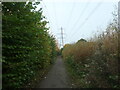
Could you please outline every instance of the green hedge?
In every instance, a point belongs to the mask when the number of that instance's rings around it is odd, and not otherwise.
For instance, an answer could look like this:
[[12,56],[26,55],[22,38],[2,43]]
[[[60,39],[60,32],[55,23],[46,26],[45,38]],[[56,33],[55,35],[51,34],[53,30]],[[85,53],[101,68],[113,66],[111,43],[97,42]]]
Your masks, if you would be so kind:
[[3,45],[2,47],[3,51],[2,55],[3,73],[3,88],[14,87],[12,88],[17,88],[21,87],[31,79],[39,70],[47,67],[55,56],[55,49],[56,47],[55,38],[48,33],[48,29],[46,26],[47,22],[48,23],[45,18],[42,14],[42,9],[36,11],[36,5],[41,5],[38,3],[33,3],[29,2],[28,4],[25,2],[6,2],[2,3],[2,33]]

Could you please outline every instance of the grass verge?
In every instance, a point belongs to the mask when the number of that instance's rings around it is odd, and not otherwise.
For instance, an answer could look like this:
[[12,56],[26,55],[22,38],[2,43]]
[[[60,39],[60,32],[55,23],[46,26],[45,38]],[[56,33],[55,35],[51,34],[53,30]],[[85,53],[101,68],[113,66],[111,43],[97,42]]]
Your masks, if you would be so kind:
[[83,77],[85,73],[86,72],[81,71],[81,73],[79,69],[83,67],[81,66],[80,68],[79,64],[76,64],[73,60],[72,58],[68,58],[68,59],[64,61],[68,75],[69,75],[71,83],[72,83],[72,88],[86,88],[90,87],[86,84],[85,83],[85,79]]

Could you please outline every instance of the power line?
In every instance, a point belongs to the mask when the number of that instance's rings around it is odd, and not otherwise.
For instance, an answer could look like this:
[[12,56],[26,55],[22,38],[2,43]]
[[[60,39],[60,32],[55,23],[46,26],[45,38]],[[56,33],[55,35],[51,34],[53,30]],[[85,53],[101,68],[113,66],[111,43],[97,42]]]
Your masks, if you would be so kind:
[[85,6],[82,10],[80,15],[79,16],[79,17],[75,23],[74,23],[72,28],[71,29],[72,31],[75,27],[76,25],[77,27],[77,24],[80,20],[81,18],[84,14],[86,10],[90,3],[90,2],[87,1],[87,4]]
[[63,34],[63,28],[61,26],[61,34],[62,46],[64,46]]
[[46,8],[46,12],[47,14],[46,15],[48,16],[47,20],[49,17],[49,22],[51,23],[48,23],[51,27],[52,28],[51,22],[52,23],[50,15],[48,11],[48,9],[46,5],[43,0],[42,1],[42,3],[45,8]]
[[64,45],[64,38],[65,40],[64,36],[65,32],[64,34],[63,29],[61,26],[60,31],[60,33],[58,33],[60,36],[61,37],[57,39],[60,39],[60,47],[62,48]]
[[58,25],[58,21],[56,13],[56,7],[54,3],[56,2],[52,3],[54,12],[54,14],[56,18],[55,17],[56,20],[57,29],[56,27],[57,30],[59,26]]
[[[64,33],[63,33],[63,28],[61,27],[61,33],[60,34],[61,34],[61,38],[60,39],[62,40],[60,41],[60,47],[63,47],[64,46],[64,37],[63,36]],[[56,9],[55,9],[55,4],[52,3],[53,4],[54,14],[55,14],[55,17],[54,17],[55,19],[54,20],[56,20],[55,24],[56,23],[57,27],[58,27],[58,20],[57,20],[57,16],[56,16]],[[46,8],[48,15],[49,18],[51,22],[50,16],[47,7],[44,2],[43,2],[45,8]],[[55,28],[58,29],[58,28]],[[56,17],[56,18],[55,18]]]
[[[68,17],[66,24],[65,24],[66,26],[69,25],[70,22],[71,20],[70,17],[72,17],[75,6],[76,3],[75,3],[75,0],[74,1],[72,6],[72,8],[70,12],[70,14]],[[67,25],[66,25],[67,24]]]
[[[71,20],[70,18],[72,17],[75,7],[76,3],[75,2],[75,0],[73,0],[74,2],[73,2],[71,10],[69,15],[67,19],[65,25],[68,27],[66,28],[70,27],[68,26]],[[65,39],[65,41],[66,41],[66,40]]]
[[[88,1],[86,5],[81,12],[80,16],[79,14],[79,19],[77,19],[77,23],[83,15],[89,4],[89,3]],[[75,7],[75,2],[74,0],[73,6],[71,10],[71,13],[68,19],[69,22],[67,23],[69,23],[71,19],[69,19],[71,15],[72,17],[72,13]],[[75,23],[75,25],[76,25],[76,24]]]
[[[84,26],[89,19],[95,12],[102,3],[102,1],[97,4],[97,5],[90,13],[84,21],[78,28],[78,29]],[[71,35],[74,37],[75,36],[76,32],[75,32]],[[77,30],[77,29],[76,28],[76,30]],[[73,36],[73,35],[74,35],[74,36]]]
[[[56,27],[56,31],[57,30],[59,26],[58,25],[58,21],[56,13],[56,7],[54,3],[52,3],[53,8],[55,17],[57,29]],[[63,33],[62,32],[64,31],[61,31],[60,35],[61,33],[60,44],[59,42],[60,45],[60,49],[63,45],[63,39],[62,41],[63,37]],[[58,39],[59,39],[59,38],[58,37]]]

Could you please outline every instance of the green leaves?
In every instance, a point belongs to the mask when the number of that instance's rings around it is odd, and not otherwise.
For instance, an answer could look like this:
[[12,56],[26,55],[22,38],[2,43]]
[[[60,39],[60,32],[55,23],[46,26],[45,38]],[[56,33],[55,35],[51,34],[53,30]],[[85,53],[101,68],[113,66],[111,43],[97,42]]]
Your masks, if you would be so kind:
[[[19,3],[15,2],[14,3],[12,2],[4,3],[3,1],[3,16],[2,14],[3,28],[2,36],[3,42],[3,61],[2,59],[3,65],[3,88],[13,87],[14,88],[18,88],[25,84],[36,74],[38,70],[45,68],[46,66],[50,64],[50,61],[55,57],[55,53],[56,43],[54,38],[48,34],[47,30],[48,28],[46,27],[47,21],[43,20],[42,12],[41,10],[37,11],[35,11],[35,7],[33,6],[31,2],[29,2],[26,6],[26,3],[20,2]],[[40,3],[36,3],[33,5],[37,5]]]

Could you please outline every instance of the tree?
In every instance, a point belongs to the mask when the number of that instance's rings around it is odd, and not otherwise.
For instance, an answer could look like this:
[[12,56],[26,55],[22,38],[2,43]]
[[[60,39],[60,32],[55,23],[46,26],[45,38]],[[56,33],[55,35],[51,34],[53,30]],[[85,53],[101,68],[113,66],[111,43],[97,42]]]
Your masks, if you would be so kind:
[[87,42],[85,39],[81,38],[81,39],[77,41],[77,43],[80,42]]

